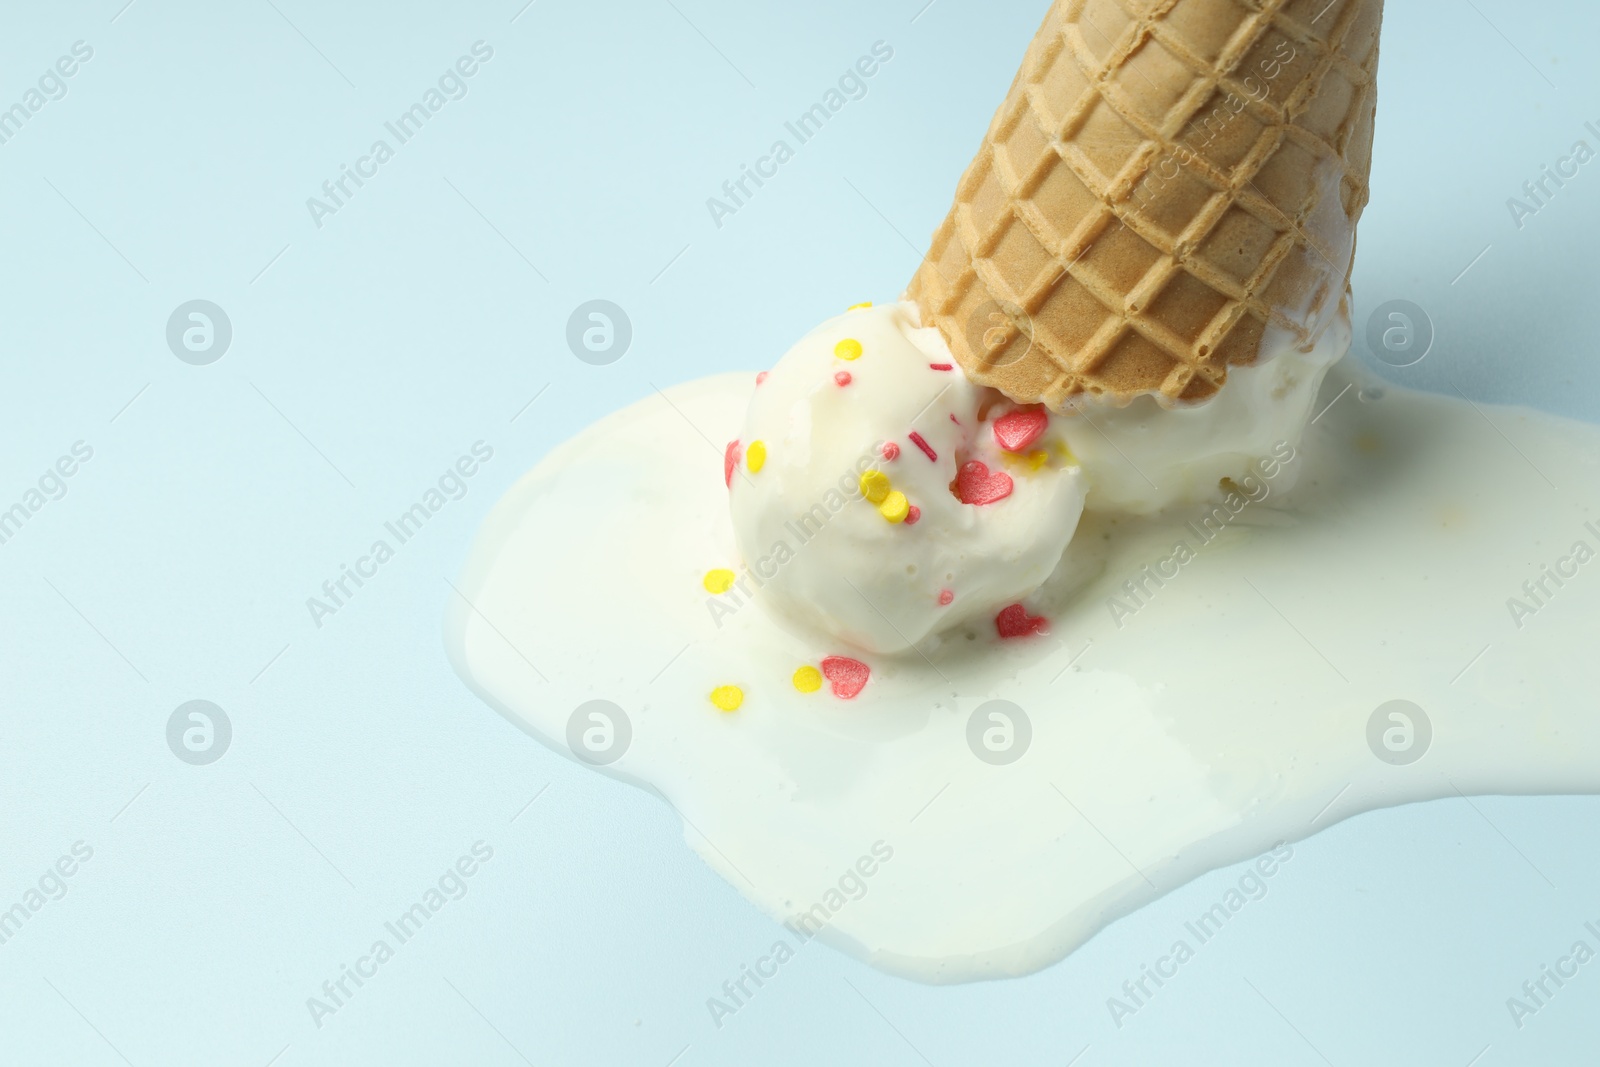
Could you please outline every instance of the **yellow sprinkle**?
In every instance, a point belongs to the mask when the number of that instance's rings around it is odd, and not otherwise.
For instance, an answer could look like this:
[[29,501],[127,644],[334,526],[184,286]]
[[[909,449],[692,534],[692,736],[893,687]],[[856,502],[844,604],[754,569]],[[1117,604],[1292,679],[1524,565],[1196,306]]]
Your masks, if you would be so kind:
[[1047,464],[1049,460],[1049,454],[1044,450],[1040,449],[1029,453],[1027,458],[1031,470],[1037,471]]
[[850,306],[846,311],[852,311],[862,309],[871,308],[873,305],[871,301],[865,301],[867,302],[858,303]]
[[823,677],[818,669],[812,666],[806,665],[797,669],[792,676],[792,683],[795,689],[803,693],[809,693],[818,691],[822,685]]
[[728,591],[734,584],[737,575],[731,570],[718,568],[707,571],[703,579],[703,586],[710,593],[719,595]]
[[1057,444],[1057,450],[1064,464],[1068,466],[1078,466],[1079,462],[1065,441],[1059,441]]
[[838,358],[849,360],[856,360],[863,354],[863,347],[858,340],[848,338],[840,341],[835,347],[834,353]]
[[767,451],[764,442],[757,440],[751,442],[746,450],[746,461],[748,469],[752,473],[759,472],[764,465],[767,457]]
[[724,685],[713,690],[710,695],[710,699],[716,707],[725,712],[732,712],[738,710],[742,704],[744,697],[742,689],[736,686]]
[[862,494],[870,502],[874,504],[881,504],[889,494],[891,489],[891,482],[887,475],[880,471],[872,469],[861,474],[859,483]]
[[904,494],[898,491],[892,491],[878,506],[881,513],[890,523],[897,524],[903,522],[909,513],[909,506],[908,501]]

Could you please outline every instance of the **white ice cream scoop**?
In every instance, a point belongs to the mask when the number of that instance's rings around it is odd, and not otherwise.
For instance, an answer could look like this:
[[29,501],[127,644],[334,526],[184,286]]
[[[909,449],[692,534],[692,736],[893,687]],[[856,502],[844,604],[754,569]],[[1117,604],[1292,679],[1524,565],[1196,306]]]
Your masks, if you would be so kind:
[[729,485],[734,532],[745,564],[760,586],[757,597],[781,623],[817,631],[874,654],[901,651],[959,623],[994,616],[1036,590],[1056,568],[1075,530],[1084,505],[1086,480],[1061,435],[1060,419],[1039,408],[1023,408],[964,377],[936,330],[918,328],[912,304],[856,308],[815,328],[759,380],[738,441],[729,447]]

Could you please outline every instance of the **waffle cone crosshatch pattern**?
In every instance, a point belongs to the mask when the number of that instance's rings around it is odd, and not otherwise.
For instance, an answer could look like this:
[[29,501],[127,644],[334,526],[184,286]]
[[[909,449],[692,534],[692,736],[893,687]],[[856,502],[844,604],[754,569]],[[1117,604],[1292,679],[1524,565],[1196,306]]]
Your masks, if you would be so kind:
[[1050,10],[910,288],[927,324],[937,325],[967,373],[1017,399],[1062,408],[1080,394],[1123,401],[1148,392],[1171,404],[1206,400],[1222,386],[1230,366],[1253,364],[1272,329],[1302,348],[1315,341],[1345,297],[1358,220],[1368,196],[1382,0],[1060,0]]

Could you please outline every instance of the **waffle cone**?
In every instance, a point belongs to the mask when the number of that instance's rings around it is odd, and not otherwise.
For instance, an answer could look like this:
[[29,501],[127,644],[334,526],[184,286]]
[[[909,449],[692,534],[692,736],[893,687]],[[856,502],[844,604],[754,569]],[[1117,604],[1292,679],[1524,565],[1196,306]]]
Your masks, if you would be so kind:
[[1060,412],[1084,395],[1122,404],[1149,393],[1168,405],[1204,400],[1223,386],[1230,365],[1250,365],[1287,347],[1309,347],[1331,321],[1348,289],[1357,221],[1368,199],[1381,0],[1055,0],[908,290],[926,325],[937,326],[968,376],[1025,403],[1043,402]]

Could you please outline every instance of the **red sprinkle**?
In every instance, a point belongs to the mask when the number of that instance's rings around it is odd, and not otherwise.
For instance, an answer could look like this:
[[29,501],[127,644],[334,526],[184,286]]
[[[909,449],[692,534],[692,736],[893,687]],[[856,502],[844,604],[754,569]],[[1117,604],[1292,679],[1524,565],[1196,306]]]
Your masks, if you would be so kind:
[[755,380],[756,385],[759,386],[764,382],[767,377],[769,372],[765,371],[757,373]]
[[998,445],[1004,450],[1011,453],[1020,453],[1025,451],[1041,437],[1048,427],[1049,415],[1041,408],[1019,408],[998,417],[993,424],[993,435]]
[[828,656],[821,661],[821,672],[830,683],[832,692],[835,697],[846,700],[852,699],[860,693],[867,683],[870,675],[870,668],[865,664],[852,658],[840,656]]
[[852,375],[847,371],[840,371],[834,374],[834,379],[837,384],[842,387],[850,384],[852,380]]
[[909,439],[928,457],[930,461],[937,461],[938,457],[936,452],[918,432],[912,431],[909,435]]
[[725,485],[730,488],[732,475],[741,458],[740,447],[740,442],[736,439],[729,442],[725,450],[724,463]]
[[890,461],[897,459],[900,453],[900,447],[894,442],[887,442],[882,446],[881,453],[884,459]]
[[953,364],[947,363],[929,363],[930,369],[937,371],[949,371],[953,370]]
[[1014,487],[1012,478],[1003,471],[991,471],[981,460],[971,460],[961,466],[952,488],[954,494],[962,503],[979,506],[995,503],[1011,495]]
[[1045,634],[1049,632],[1048,620],[1043,617],[1029,616],[1022,604],[1018,603],[1003,608],[996,616],[995,623],[998,634],[1003,639],[1010,639],[1026,637],[1035,634]]
[[908,511],[903,523],[907,526],[914,525],[920,520],[921,514],[920,508],[914,505],[908,505]]
[[951,421],[957,425],[961,425],[959,420],[953,413],[949,413],[950,422]]
[[938,602],[940,606],[947,606],[954,601],[954,594],[952,590],[948,589],[942,589],[938,597]]

